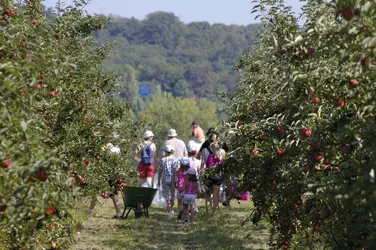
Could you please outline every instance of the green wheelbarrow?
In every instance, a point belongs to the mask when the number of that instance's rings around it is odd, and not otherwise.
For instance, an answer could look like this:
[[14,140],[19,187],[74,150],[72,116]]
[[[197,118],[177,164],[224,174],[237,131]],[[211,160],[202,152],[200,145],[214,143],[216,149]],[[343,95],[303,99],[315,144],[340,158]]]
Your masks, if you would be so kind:
[[[149,217],[148,209],[151,205],[155,195],[158,189],[143,187],[139,187],[125,186],[122,191],[122,196],[125,207],[121,217],[126,220],[131,210],[134,209],[136,213],[136,219],[137,217],[137,212],[142,212],[141,216],[144,215],[145,217]],[[128,212],[126,213],[127,208]]]

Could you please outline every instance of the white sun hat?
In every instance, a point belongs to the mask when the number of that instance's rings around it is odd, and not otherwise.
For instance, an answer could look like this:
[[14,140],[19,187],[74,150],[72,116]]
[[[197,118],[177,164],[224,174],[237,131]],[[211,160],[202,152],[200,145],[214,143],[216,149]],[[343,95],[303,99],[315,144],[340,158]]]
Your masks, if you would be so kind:
[[187,145],[187,150],[189,153],[196,152],[198,151],[198,147],[196,143],[192,142],[189,142]]
[[168,130],[167,136],[169,137],[173,137],[177,136],[176,130],[171,128],[171,129]]
[[154,136],[153,132],[151,131],[146,131],[143,136],[145,138],[143,139],[149,138]]
[[174,152],[174,147],[171,145],[165,145],[164,147],[164,151],[170,153]]

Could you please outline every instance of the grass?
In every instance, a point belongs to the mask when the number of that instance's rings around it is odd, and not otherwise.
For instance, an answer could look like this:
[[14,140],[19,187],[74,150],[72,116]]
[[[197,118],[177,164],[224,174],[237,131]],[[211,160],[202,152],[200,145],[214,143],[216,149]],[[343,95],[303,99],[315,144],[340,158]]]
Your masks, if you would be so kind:
[[71,250],[128,249],[140,249],[144,250],[153,249],[250,249],[268,249],[267,243],[269,235],[268,230],[262,226],[256,227],[251,223],[247,223],[242,227],[242,222],[248,218],[253,208],[251,202],[243,202],[239,204],[236,202],[232,202],[231,207],[221,207],[221,209],[216,215],[207,217],[203,214],[204,208],[202,201],[198,203],[200,213],[196,216],[194,224],[184,225],[175,218],[171,219],[167,217],[167,213],[164,208],[154,207],[149,208],[150,218],[135,219],[132,211],[127,220],[116,220],[111,218],[114,214],[114,209],[111,200],[107,200],[103,205],[96,208],[96,213],[83,223],[83,227],[77,238],[77,244],[72,246]]

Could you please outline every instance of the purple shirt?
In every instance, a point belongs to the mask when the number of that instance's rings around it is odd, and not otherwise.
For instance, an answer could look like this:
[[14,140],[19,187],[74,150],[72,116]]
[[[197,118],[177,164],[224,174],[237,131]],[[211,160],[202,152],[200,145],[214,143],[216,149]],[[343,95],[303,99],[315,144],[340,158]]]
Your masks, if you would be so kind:
[[184,194],[194,194],[194,195],[196,194],[197,186],[197,182],[189,181],[188,185],[189,186],[185,189]]

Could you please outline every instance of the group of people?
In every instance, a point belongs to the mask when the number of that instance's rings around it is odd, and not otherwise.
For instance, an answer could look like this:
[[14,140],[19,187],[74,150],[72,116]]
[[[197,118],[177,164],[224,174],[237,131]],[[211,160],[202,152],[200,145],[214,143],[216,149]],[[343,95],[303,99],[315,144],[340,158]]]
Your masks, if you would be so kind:
[[[218,143],[217,139],[218,133],[214,127],[210,127],[206,133],[207,140],[202,129],[196,120],[191,124],[192,130],[192,136],[186,145],[182,140],[177,138],[177,133],[175,129],[169,129],[167,133],[168,138],[165,142],[158,156],[156,146],[153,142],[154,135],[150,130],[144,133],[144,142],[137,147],[135,154],[135,159],[138,163],[138,175],[140,185],[148,184],[148,186],[152,186],[153,178],[161,190],[163,198],[166,200],[168,216],[174,218],[174,210],[173,210],[175,198],[178,200],[178,219],[184,219],[184,222],[193,221],[195,212],[198,212],[196,204],[196,198],[199,193],[205,193],[205,204],[208,213],[210,210],[214,212],[219,209],[220,197],[220,189],[223,179],[221,175],[222,163],[225,158],[226,152]],[[154,179],[156,172],[158,177]]]

